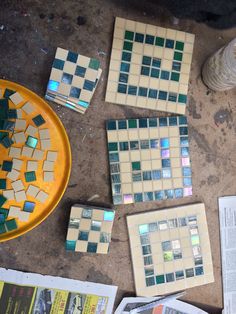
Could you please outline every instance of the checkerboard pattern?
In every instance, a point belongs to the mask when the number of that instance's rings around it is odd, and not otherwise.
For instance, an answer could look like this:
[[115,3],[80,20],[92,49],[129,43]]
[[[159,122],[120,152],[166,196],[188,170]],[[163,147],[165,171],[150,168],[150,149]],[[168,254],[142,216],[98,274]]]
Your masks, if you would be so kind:
[[192,175],[190,162],[188,132],[187,120],[185,116],[171,117],[130,119],[128,120],[111,120],[107,122],[107,132],[110,170],[113,200],[113,204],[125,204],[167,199],[180,198],[192,195]]
[[55,58],[53,63],[45,97],[46,99],[51,100],[59,104],[67,107],[81,113],[85,113],[90,103],[98,82],[100,78],[102,71],[99,67],[101,63],[96,59],[90,58],[61,48],[57,48]]
[[187,99],[188,85],[194,41],[194,35],[180,31],[154,26],[120,18],[116,18],[108,81],[106,95],[106,101],[123,105],[127,105],[181,114],[185,114]]
[[214,281],[211,251],[204,204],[199,203],[170,209],[159,210],[127,216],[127,220],[135,282],[136,290],[136,294],[142,296],[152,296],[165,294],[209,283]]
[[108,209],[80,205],[76,205],[72,207],[70,217],[66,242],[66,250],[72,251],[94,253],[107,254],[109,250],[109,245],[111,241],[111,235],[113,223],[115,216],[115,211]]

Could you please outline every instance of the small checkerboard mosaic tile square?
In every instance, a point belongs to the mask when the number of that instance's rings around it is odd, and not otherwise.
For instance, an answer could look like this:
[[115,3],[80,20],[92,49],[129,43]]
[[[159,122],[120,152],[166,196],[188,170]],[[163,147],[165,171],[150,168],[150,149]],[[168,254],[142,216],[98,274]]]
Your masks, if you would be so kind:
[[113,201],[114,204],[126,204],[140,202],[168,199],[179,198],[192,195],[192,175],[190,161],[188,131],[187,120],[185,116],[172,116],[174,117],[146,118],[122,120],[112,120],[108,121],[106,126],[107,130],[109,160]]
[[180,31],[154,26],[120,18],[116,18],[108,81],[106,95],[106,101],[123,105],[127,105],[181,114],[185,114],[187,99],[188,85],[194,41],[194,35]]
[[165,294],[209,283],[214,281],[211,251],[208,231],[204,204],[199,203],[163,210],[159,210],[127,216],[127,220],[131,251],[136,290],[137,295],[146,296],[152,296]]
[[109,250],[109,246],[111,239],[112,228],[115,216],[115,212],[114,210],[95,207],[80,205],[74,205],[71,210],[70,218],[66,242],[66,249],[72,251],[94,253],[107,254]]
[[55,58],[53,63],[45,97],[49,100],[51,100],[61,105],[63,105],[76,111],[84,114],[89,105],[101,75],[102,71],[100,68],[100,62],[96,59],[90,58],[61,48],[57,48]]

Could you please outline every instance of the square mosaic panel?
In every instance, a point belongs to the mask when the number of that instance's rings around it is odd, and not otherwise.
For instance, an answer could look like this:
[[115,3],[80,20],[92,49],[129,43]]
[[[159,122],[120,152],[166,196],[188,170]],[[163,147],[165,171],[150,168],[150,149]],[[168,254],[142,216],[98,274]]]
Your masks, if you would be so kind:
[[172,117],[150,118],[146,118],[123,120],[113,120],[107,121],[107,132],[110,170],[113,200],[113,204],[125,204],[167,199],[180,198],[192,195],[192,176],[189,153],[189,145],[187,120],[185,116]]
[[67,236],[66,243],[66,249],[70,251],[83,252],[94,253],[107,254],[109,250],[109,246],[111,239],[112,228],[115,216],[115,212],[114,210],[95,207],[80,205],[76,205],[71,208],[70,220],[69,223]]
[[127,220],[135,282],[137,296],[152,296],[165,294],[209,283],[214,281],[211,251],[208,231],[204,204],[199,203],[168,209],[155,211],[127,216]]
[[180,31],[154,26],[120,18],[116,18],[108,81],[106,95],[106,101],[119,104],[145,108],[162,111],[184,114],[186,109],[188,86],[193,48],[194,40],[194,35]]
[[45,97],[49,100],[51,100],[61,105],[63,105],[76,111],[84,114],[89,105],[101,75],[102,71],[100,68],[100,62],[96,59],[90,58],[61,48],[57,48],[55,58],[53,63]]

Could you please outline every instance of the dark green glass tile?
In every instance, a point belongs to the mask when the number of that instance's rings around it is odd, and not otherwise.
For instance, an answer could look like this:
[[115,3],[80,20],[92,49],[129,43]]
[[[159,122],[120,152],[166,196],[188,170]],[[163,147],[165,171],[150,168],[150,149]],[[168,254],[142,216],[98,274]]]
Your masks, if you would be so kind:
[[187,125],[187,117],[185,116],[180,116],[178,117],[179,123],[179,125]]
[[128,127],[131,128],[137,128],[137,120],[135,119],[129,119],[128,122]]
[[8,216],[9,210],[4,208],[0,208],[0,214],[4,215],[5,220],[6,220]]
[[0,131],[0,140],[7,136],[8,136],[8,132],[4,132]]
[[133,43],[131,42],[124,41],[124,43],[123,50],[132,51]]
[[158,78],[159,78],[160,72],[160,70],[158,69],[152,68],[151,71],[151,77]]
[[122,61],[125,61],[130,62],[131,60],[131,58],[132,54],[128,52],[124,51],[122,53]]
[[0,99],[0,108],[9,109],[8,99],[7,98],[4,98]]
[[171,80],[174,81],[179,82],[180,74],[175,72],[171,72]]
[[157,95],[158,91],[153,89],[149,89],[148,96],[149,98],[156,99],[157,97]]
[[42,115],[38,115],[32,119],[35,125],[38,127],[44,124],[45,122],[44,117],[43,119]]
[[147,128],[148,127],[147,123],[147,119],[145,118],[141,118],[137,121],[139,121],[139,128]]
[[167,71],[162,70],[161,73],[161,79],[168,80],[169,80],[170,73]]
[[0,234],[7,232],[5,225],[6,224],[1,223],[3,224],[0,224]]
[[127,129],[127,121],[125,120],[119,120],[118,123],[118,129]]
[[176,126],[177,124],[177,117],[169,117],[169,126]]
[[125,151],[129,150],[129,146],[128,142],[120,142],[119,145],[120,151]]
[[150,74],[150,67],[144,66],[142,66],[141,69],[141,75],[149,76]]
[[100,64],[99,60],[92,58],[90,59],[89,68],[95,69],[93,70],[98,70],[100,65]]
[[167,48],[173,49],[174,47],[174,40],[168,39],[166,39],[165,46]]
[[140,96],[146,97],[147,95],[147,93],[148,89],[143,87],[139,87],[138,94]]
[[13,162],[11,161],[3,161],[2,168],[3,171],[11,172],[13,164]]
[[0,188],[1,190],[5,190],[6,188],[6,179],[0,179]]
[[136,33],[135,36],[135,41],[141,43],[143,43],[144,39],[144,35],[140,33]]
[[161,59],[157,58],[153,58],[152,63],[152,67],[155,67],[160,68],[161,64]]
[[142,63],[144,65],[151,65],[151,60],[152,58],[147,56],[143,56]]
[[157,127],[157,118],[149,118],[149,127]]
[[12,220],[9,220],[5,222],[5,227],[6,225],[7,231],[17,230],[16,229],[18,228],[17,223],[15,219],[10,219]]
[[116,121],[114,120],[109,120],[108,122],[107,120],[106,127],[107,125],[107,130],[116,130]]
[[128,88],[128,94],[131,95],[136,95],[137,93],[137,87],[135,86],[129,85]]
[[11,119],[16,119],[17,117],[17,113],[16,109],[9,109],[8,114],[8,118]]
[[155,37],[151,35],[146,35],[145,42],[145,43],[153,45],[154,43],[154,39]]
[[175,48],[177,50],[183,51],[184,49],[184,42],[176,41]]
[[178,98],[178,102],[181,103],[185,103],[186,105],[187,99],[187,95],[179,94]]
[[158,275],[160,276],[156,276],[156,284],[160,284],[165,283],[165,279],[164,275]]
[[119,82],[123,83],[127,83],[128,81],[128,74],[122,73],[120,73],[119,78]]
[[[0,107],[0,119],[2,120],[7,119],[9,115],[9,111],[8,108]],[[1,107],[1,103],[0,105]]]
[[134,37],[134,32],[129,31],[125,31],[125,38],[126,40],[130,40],[133,41]]
[[25,172],[24,176],[25,174],[25,181],[27,182],[31,182],[36,181],[36,175],[35,171],[31,171],[29,172]]
[[108,143],[108,150],[111,151],[118,151],[118,144],[115,142],[111,142],[113,143]]
[[163,47],[164,45],[164,38],[160,37],[156,37],[155,44],[157,46]]
[[8,99],[11,95],[15,93],[15,91],[11,90],[6,88],[4,93],[3,97]]
[[0,120],[0,130],[3,130],[5,120],[1,119]]
[[178,61],[182,61],[182,55],[183,57],[182,53],[175,51],[174,54],[174,60]]
[[2,207],[2,206],[7,200],[7,198],[2,195],[0,195],[0,207]]
[[120,71],[125,72],[129,72],[130,68],[130,64],[129,63],[121,62],[120,69]]
[[125,84],[118,84],[118,90],[116,90],[120,93],[125,93],[123,94],[127,93],[127,85]]
[[132,162],[132,171],[137,171],[141,170],[141,163],[139,162]]
[[0,224],[4,223],[5,222],[5,218],[4,214],[1,214],[0,212]]

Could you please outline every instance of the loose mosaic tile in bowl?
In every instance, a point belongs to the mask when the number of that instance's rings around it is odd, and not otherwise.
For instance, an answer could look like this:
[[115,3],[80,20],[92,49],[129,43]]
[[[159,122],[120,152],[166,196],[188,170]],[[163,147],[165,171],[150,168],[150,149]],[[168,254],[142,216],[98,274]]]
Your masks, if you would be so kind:
[[81,113],[85,113],[85,112],[89,106],[102,72],[100,68],[100,62],[96,59],[90,58],[58,47],[56,53],[49,80],[45,97],[48,99]]
[[115,211],[110,209],[101,208],[90,206],[78,205],[74,205],[71,209],[71,211],[67,235],[66,244],[66,249],[69,251],[83,252],[103,254],[107,254],[109,251],[109,247],[111,239],[112,228],[115,216]]
[[30,230],[46,218],[56,206],[63,194],[69,178],[71,166],[71,155],[69,143],[66,133],[60,121],[50,107],[38,96],[27,89],[17,84],[8,81],[0,80],[0,121],[0,236],[0,241],[4,241],[18,236]]
[[194,40],[194,35],[180,31],[160,27],[132,21],[116,17],[113,42],[111,55],[106,97],[106,101],[123,105],[127,105],[181,114],[185,114],[187,100],[188,86]]
[[211,251],[208,231],[204,204],[192,204],[185,206],[177,207],[169,209],[152,211],[144,213],[127,216],[127,220],[134,276],[135,278],[136,294],[139,296],[152,296],[166,294],[209,283],[214,282],[214,278]]
[[159,201],[165,199],[181,198],[192,195],[192,175],[190,161],[189,151],[188,128],[186,116],[172,116],[174,117],[146,118],[122,120],[112,120],[108,121],[106,126],[107,132],[109,161],[113,201],[114,204],[125,204],[150,201]]

